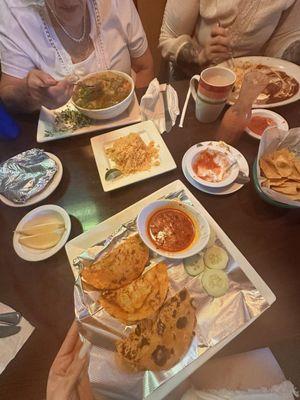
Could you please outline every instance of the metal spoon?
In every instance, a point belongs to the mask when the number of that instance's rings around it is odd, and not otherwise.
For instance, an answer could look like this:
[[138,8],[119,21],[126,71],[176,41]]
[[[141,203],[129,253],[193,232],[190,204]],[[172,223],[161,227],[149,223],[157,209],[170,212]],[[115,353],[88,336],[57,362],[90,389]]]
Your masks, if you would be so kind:
[[119,169],[113,168],[108,170],[107,170],[105,174],[105,180],[107,181],[111,181],[117,178],[123,174]]
[[235,181],[235,183],[241,184],[245,184],[250,182],[250,177],[245,174],[244,172],[240,171],[239,172],[239,173]]

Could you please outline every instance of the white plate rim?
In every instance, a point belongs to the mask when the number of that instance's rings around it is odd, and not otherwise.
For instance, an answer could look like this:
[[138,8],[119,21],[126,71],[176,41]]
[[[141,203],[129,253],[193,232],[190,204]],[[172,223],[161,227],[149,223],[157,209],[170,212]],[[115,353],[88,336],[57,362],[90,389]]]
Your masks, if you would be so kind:
[[[192,185],[197,189],[205,193],[215,195],[225,195],[233,193],[241,189],[245,184],[233,183],[227,187],[218,189],[206,187],[200,184],[192,178],[189,174],[187,170],[186,163],[186,153],[198,145],[196,144],[189,148],[184,155],[182,159],[182,165],[181,163],[183,173],[188,182]],[[237,156],[237,160],[241,170],[249,177],[249,166],[247,161],[243,154],[233,147],[227,144],[233,153],[234,156]],[[215,141],[206,141],[201,144],[211,143]]]
[[[279,102],[267,104],[253,104],[253,108],[274,108],[278,107],[298,101],[300,98],[300,70],[299,66],[289,61],[278,58],[273,57],[261,56],[245,56],[241,57],[234,58],[234,60],[244,62],[248,61],[254,63],[260,63],[283,71],[297,80],[299,84],[299,88],[298,92],[292,97],[286,100]],[[227,60],[217,65],[229,67],[229,61]],[[234,103],[228,100],[228,104],[232,105]],[[294,70],[294,73],[290,72]]]
[[[19,222],[14,232],[13,239],[13,246],[16,253],[19,257],[26,261],[36,262],[44,260],[50,257],[55,254],[64,246],[68,239],[70,234],[71,228],[71,222],[69,214],[61,207],[56,205],[48,204],[35,208],[26,214]],[[42,250],[39,252],[32,253],[32,252],[26,250],[26,246],[22,246],[18,241],[18,237],[20,236],[17,232],[27,221],[32,215],[42,211],[54,211],[60,214],[64,220],[65,226],[65,231],[60,241],[53,247],[48,250]]]
[[[190,148],[186,155],[186,166],[188,173],[194,181],[196,181],[201,185],[209,188],[216,189],[220,189],[228,186],[232,184],[232,182],[236,179],[239,170],[238,167],[232,167],[231,177],[231,181],[229,180],[229,176],[226,180],[230,182],[224,185],[222,181],[218,182],[215,184],[211,184],[211,182],[205,182],[204,180],[200,179],[201,178],[195,179],[191,174],[192,170],[191,163],[192,159],[201,151],[203,151],[208,148],[212,148],[214,150],[219,151],[223,153],[228,154],[228,150],[223,147],[215,145],[219,142],[214,142],[214,143],[213,147],[210,142],[206,144],[202,144],[202,146],[198,148],[195,146],[192,147],[194,148]],[[232,153],[231,155],[230,153],[228,158],[232,157]],[[234,170],[236,172],[233,174]],[[199,182],[203,181],[203,183]]]
[[34,196],[30,198],[27,202],[21,204],[15,203],[11,201],[1,194],[0,195],[0,200],[5,204],[9,206],[17,208],[30,206],[35,204],[44,200],[53,193],[58,186],[62,178],[63,172],[63,167],[61,162],[59,158],[55,155],[51,153],[47,152],[45,152],[51,159],[55,161],[58,167],[57,171],[50,182],[48,184],[45,189],[40,192]]
[[[104,192],[107,192],[142,181],[155,176],[168,172],[177,168],[177,166],[174,159],[161,135],[153,121],[147,120],[139,123],[108,132],[90,139],[100,179]],[[150,170],[138,172],[112,181],[105,181],[105,175],[106,169],[103,156],[107,165],[108,161],[103,149],[103,144],[108,141],[115,140],[120,137],[125,136],[132,132],[138,132],[142,130],[145,130],[156,145],[159,145],[160,155],[160,166],[152,166]]]
[[[75,108],[70,101],[64,106],[56,110],[49,110],[43,107],[41,109],[38,123],[36,141],[40,143],[67,138],[84,134],[88,133],[92,133],[108,129],[116,128],[136,123],[142,121],[141,113],[138,100],[134,91],[133,101],[127,110],[130,110],[128,115],[122,118],[118,118],[123,115],[122,114],[118,117],[116,117],[110,120],[106,120],[100,121],[96,124],[81,128],[77,130],[72,132],[68,131],[60,135],[51,137],[46,137],[44,134],[46,127],[46,123],[51,123],[46,119],[53,118],[53,112],[61,110],[67,106],[69,106],[73,109]],[[127,111],[125,109],[124,113]]]
[[[270,110],[266,109],[261,109],[257,108],[259,109],[253,109],[251,118],[256,115],[264,116],[269,117],[267,116],[272,117],[272,118],[277,124],[276,128],[282,129],[287,131],[289,130],[289,126],[287,121],[280,114]],[[258,135],[256,134],[251,130],[247,127],[246,126],[245,131],[247,134],[255,139],[260,141],[262,135]]]

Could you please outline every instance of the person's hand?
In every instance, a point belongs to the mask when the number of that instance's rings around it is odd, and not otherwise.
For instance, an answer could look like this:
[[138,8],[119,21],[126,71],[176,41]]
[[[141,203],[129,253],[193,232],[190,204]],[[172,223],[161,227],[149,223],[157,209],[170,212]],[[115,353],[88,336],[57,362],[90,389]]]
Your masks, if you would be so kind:
[[226,59],[230,58],[231,54],[230,41],[229,30],[220,26],[217,24],[212,27],[211,35],[209,39],[205,45],[202,50],[203,56],[205,63],[210,63],[217,59],[219,63],[220,62]]
[[48,74],[40,70],[34,69],[27,74],[26,80],[28,92],[31,97],[35,101],[40,105],[42,105],[50,109],[54,109],[60,107],[66,103],[71,98],[73,91],[73,84],[67,80],[57,81],[52,77]]
[[82,343],[78,335],[78,329],[77,324],[75,321],[71,327],[50,369],[47,385],[47,395],[46,400],[90,400],[93,398],[87,372],[88,364],[88,358],[87,354],[90,348],[89,342]]

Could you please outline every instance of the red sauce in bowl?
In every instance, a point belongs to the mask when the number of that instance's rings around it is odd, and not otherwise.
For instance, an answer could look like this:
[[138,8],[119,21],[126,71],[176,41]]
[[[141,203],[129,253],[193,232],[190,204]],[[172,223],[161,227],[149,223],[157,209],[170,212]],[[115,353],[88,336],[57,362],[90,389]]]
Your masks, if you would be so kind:
[[160,209],[151,215],[148,221],[147,228],[148,234],[151,240],[158,249],[170,252],[177,252],[182,251],[189,247],[195,238],[195,227],[191,218],[184,212],[175,208],[167,207]]
[[256,115],[252,117],[248,126],[249,129],[253,132],[258,135],[262,135],[266,128],[267,129],[268,127],[275,126],[276,125],[275,121],[270,118],[265,117]]

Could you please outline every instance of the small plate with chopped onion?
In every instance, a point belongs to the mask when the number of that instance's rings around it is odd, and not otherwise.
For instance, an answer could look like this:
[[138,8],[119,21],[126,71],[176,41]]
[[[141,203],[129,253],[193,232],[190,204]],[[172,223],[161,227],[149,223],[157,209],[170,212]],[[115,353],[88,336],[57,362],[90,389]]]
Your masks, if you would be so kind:
[[149,120],[143,122],[103,134],[92,138],[91,143],[102,186],[105,192],[111,191],[161,174],[172,170],[176,168],[175,162],[160,133],[153,122]]
[[59,251],[64,245],[69,238],[71,227],[71,222],[68,213],[62,208],[56,205],[44,205],[34,209],[24,216],[15,229],[13,237],[13,246],[18,256],[27,261],[32,261],[32,262],[45,260]]

